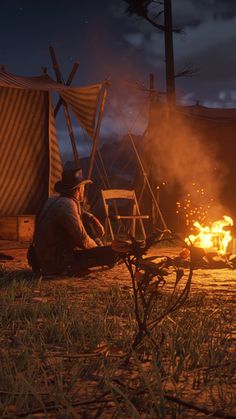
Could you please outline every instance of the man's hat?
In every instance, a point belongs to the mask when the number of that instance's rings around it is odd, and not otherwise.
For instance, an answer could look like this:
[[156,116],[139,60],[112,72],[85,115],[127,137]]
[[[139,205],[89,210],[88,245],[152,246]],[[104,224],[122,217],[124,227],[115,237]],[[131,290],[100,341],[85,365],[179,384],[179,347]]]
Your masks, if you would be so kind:
[[70,160],[66,161],[66,162],[63,167],[63,172],[68,171],[72,171],[77,173],[81,175],[82,177],[82,170],[78,163],[74,160]]
[[93,182],[89,179],[85,179],[76,172],[76,171],[67,170],[62,172],[62,178],[60,181],[56,182],[54,186],[54,190],[59,193],[66,192],[70,192],[77,188],[79,185],[86,184],[90,184]]

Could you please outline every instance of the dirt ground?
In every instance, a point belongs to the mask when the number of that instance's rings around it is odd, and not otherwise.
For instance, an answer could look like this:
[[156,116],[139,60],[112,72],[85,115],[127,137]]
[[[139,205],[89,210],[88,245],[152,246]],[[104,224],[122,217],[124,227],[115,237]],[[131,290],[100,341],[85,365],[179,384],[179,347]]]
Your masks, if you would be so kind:
[[[131,288],[131,280],[129,272],[124,264],[120,264],[110,269],[103,269],[95,268],[87,275],[83,277],[68,277],[64,276],[52,277],[44,277],[41,283],[41,287],[45,290],[54,288],[66,290],[67,295],[75,299],[78,304],[90,298],[93,291],[105,291],[117,285],[122,288],[126,289]],[[226,306],[228,302],[233,303],[236,301],[236,269],[222,268],[224,269],[195,269],[193,276],[190,294],[199,293],[207,293],[208,297],[223,301]],[[19,245],[14,248],[9,248],[11,244],[0,244],[0,252],[4,253],[13,257],[13,259],[2,263],[6,271],[29,271],[26,256],[27,252],[27,248],[20,248]],[[175,247],[155,247],[149,250],[147,256],[168,256],[173,257],[178,255],[182,248]],[[42,297],[48,299],[47,294],[43,295],[37,295],[32,299],[36,301],[42,301]],[[166,288],[171,290],[173,283],[167,276]],[[236,320],[233,332],[233,340],[236,340]],[[202,399],[198,404],[202,405]],[[188,400],[189,394],[186,397]]]
[[[44,277],[45,284],[50,280],[51,287],[54,283],[56,287],[65,286],[66,282],[71,287],[78,287],[86,293],[91,289],[104,290],[115,285],[131,287],[129,272],[124,264],[120,264],[110,269],[103,269],[97,268],[91,269],[91,272],[83,277],[68,277],[64,276],[58,277]],[[193,275],[191,293],[200,292],[206,292],[210,296],[227,300],[236,301],[236,269],[225,268],[221,269],[196,269]],[[8,243],[0,245],[0,251],[13,257],[13,260],[5,261],[2,265],[8,270],[22,270],[29,269],[26,258],[27,248],[19,248],[21,247],[9,248],[14,246]],[[154,247],[149,250],[147,256],[168,256],[173,257],[179,254],[181,249],[177,247]]]

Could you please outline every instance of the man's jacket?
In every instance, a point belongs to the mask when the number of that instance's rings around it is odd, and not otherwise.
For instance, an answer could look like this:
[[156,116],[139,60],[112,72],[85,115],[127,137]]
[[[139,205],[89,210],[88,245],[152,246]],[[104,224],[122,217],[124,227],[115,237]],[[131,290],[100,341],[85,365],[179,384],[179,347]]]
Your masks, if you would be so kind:
[[42,273],[49,274],[61,273],[73,262],[73,252],[75,248],[88,249],[98,246],[95,242],[87,233],[84,227],[81,217],[81,209],[79,204],[75,197],[61,196],[59,197],[53,197],[48,199],[42,211],[37,220],[34,238],[34,242],[37,262],[41,269]]

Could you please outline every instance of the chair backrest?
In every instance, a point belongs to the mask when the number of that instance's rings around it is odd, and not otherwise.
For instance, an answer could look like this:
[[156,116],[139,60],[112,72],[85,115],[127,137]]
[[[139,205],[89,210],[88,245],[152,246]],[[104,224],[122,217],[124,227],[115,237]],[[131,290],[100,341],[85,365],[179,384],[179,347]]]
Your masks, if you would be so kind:
[[102,196],[105,200],[114,199],[127,199],[134,200],[136,199],[136,195],[134,190],[115,189],[110,189],[106,190],[101,190]]
[[[112,217],[118,220],[124,219],[128,219],[132,220],[131,229],[131,234],[135,237],[136,227],[136,221],[140,222],[140,225],[143,237],[146,239],[146,235],[143,223],[142,218],[148,218],[148,216],[141,216],[139,207],[135,192],[134,190],[116,189],[110,189],[106,190],[101,190],[102,199],[106,216],[105,228],[106,230],[106,237],[109,230],[112,240],[114,241],[115,235],[111,221],[111,216],[109,212],[109,208],[113,199],[114,201],[116,215]],[[130,200],[132,203],[132,213],[125,215],[120,215],[117,203],[117,200]]]

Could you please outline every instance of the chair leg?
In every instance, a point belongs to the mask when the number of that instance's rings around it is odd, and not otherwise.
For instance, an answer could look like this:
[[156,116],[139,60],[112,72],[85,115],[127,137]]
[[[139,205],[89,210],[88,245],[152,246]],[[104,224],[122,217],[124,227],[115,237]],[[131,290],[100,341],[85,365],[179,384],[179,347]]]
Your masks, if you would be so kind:
[[107,221],[110,232],[111,238],[113,241],[115,239],[113,231],[111,222],[109,217],[107,217]]

